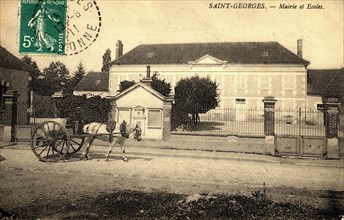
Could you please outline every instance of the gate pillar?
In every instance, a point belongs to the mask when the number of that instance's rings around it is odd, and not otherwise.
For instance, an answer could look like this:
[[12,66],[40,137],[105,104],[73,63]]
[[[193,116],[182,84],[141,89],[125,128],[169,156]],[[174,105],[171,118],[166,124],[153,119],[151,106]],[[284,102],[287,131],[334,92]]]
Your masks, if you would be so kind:
[[270,96],[263,98],[264,106],[264,132],[265,136],[274,136],[275,117],[275,104],[277,101],[274,97]]
[[171,135],[171,114],[172,104],[172,100],[168,99],[169,100],[165,100],[163,106],[163,132],[162,137],[163,135],[163,140],[167,141],[168,140],[170,139]]
[[5,106],[5,112],[3,139],[3,143],[15,142],[16,132],[15,127],[17,123],[17,107],[18,97],[21,95],[17,93],[19,92],[17,91],[12,91],[11,93],[5,94],[3,95]]
[[337,98],[326,98],[324,101],[325,126],[326,131],[327,143],[327,158],[330,159],[339,159],[340,157],[338,138],[338,134],[339,114],[339,109],[340,103]]
[[275,121],[275,103],[278,101],[271,96],[267,96],[262,100],[264,103],[264,125],[265,143],[269,146],[271,146],[271,150],[270,154],[274,155],[276,154],[275,141],[274,133]]

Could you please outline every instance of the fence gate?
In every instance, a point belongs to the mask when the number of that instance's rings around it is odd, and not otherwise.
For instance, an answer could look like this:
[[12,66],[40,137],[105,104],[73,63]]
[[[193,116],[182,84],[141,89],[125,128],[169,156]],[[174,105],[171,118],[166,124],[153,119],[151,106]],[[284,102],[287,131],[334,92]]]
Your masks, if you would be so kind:
[[327,147],[327,139],[325,135],[325,130],[323,113],[317,110],[307,110],[303,109],[289,110],[285,110],[277,109],[275,117],[275,138],[276,154],[282,156],[317,157],[323,157],[326,155]]
[[276,135],[275,137],[276,151],[277,155],[284,156],[315,157],[324,157],[326,154],[327,145],[327,141],[326,137],[321,137],[301,136],[280,135]]

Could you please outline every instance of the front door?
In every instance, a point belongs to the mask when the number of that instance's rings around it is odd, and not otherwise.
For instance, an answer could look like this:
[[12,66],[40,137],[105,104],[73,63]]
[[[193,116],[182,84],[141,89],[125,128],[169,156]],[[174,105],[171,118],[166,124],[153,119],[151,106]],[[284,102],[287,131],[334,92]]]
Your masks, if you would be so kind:
[[145,113],[145,108],[141,106],[137,106],[134,108],[133,117],[133,124],[134,126],[138,125],[141,128],[142,132],[142,136],[146,135],[145,134],[145,118],[146,120]]
[[142,132],[142,136],[146,135],[145,134],[145,123],[144,125],[145,120],[143,119],[134,119],[134,123],[135,127],[136,125],[140,126],[138,127],[141,128]]
[[246,99],[238,98],[235,101],[235,109],[236,121],[246,121],[246,108],[245,110],[246,104]]

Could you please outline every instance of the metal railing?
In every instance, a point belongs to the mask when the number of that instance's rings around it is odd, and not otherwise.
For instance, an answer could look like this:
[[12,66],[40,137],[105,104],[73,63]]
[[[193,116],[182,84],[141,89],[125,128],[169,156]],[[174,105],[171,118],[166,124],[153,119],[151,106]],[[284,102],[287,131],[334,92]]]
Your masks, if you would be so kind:
[[209,111],[205,113],[199,114],[199,120],[189,122],[186,126],[185,130],[190,131],[216,132],[228,133],[241,134],[264,134],[264,109],[250,108],[245,109],[243,108],[232,109],[230,108],[216,108]]
[[299,109],[275,109],[275,134],[280,135],[291,135],[314,136],[325,136],[326,132],[324,121],[324,113],[318,110],[304,109]]
[[[217,108],[208,111],[208,112],[200,114],[197,121],[191,121],[184,126],[184,131],[214,132],[238,134],[253,134],[264,135],[264,108]],[[315,136],[325,136],[324,116],[322,112],[318,110],[302,109],[275,109],[275,115],[274,130],[276,135],[292,135]],[[189,115],[191,120],[191,115]]]

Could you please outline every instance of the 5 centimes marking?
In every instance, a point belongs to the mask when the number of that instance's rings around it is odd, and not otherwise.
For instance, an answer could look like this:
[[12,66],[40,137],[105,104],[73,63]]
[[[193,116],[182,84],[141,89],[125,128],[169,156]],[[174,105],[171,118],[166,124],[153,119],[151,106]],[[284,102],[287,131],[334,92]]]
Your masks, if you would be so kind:
[[78,54],[90,47],[96,40],[99,34],[101,27],[101,14],[99,8],[95,0],[70,0],[68,6],[68,24],[67,31],[68,37],[66,46],[68,55],[73,55]]
[[20,18],[19,41],[19,53],[44,54],[54,54],[61,55],[65,54],[66,36],[66,28],[67,6],[67,0],[20,0]]

